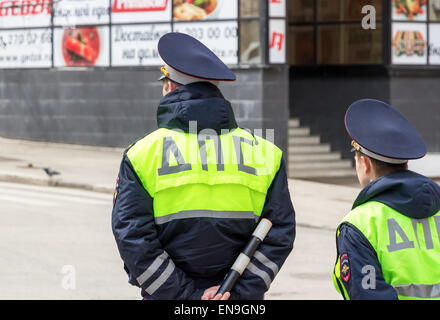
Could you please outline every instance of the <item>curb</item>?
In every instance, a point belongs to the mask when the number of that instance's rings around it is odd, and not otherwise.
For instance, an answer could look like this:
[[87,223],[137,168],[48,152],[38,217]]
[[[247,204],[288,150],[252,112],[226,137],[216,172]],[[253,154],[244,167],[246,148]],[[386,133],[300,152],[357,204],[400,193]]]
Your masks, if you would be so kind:
[[58,180],[45,179],[41,178],[12,174],[0,174],[0,182],[20,183],[38,186],[42,186],[61,187],[77,189],[102,193],[110,194],[114,192],[114,187],[112,187],[101,185],[95,185]]

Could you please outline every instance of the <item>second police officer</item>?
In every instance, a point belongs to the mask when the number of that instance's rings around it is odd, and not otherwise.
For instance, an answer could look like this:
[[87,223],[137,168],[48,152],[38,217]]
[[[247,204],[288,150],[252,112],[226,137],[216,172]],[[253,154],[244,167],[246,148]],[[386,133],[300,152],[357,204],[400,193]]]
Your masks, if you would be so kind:
[[426,153],[426,147],[421,137],[412,124],[399,112],[383,102],[371,99],[365,99],[353,103],[346,112],[345,121],[346,129],[352,140],[357,175],[363,188],[354,203],[351,211],[342,221],[337,230],[337,260],[334,269],[334,283],[337,290],[346,299],[440,299],[440,187],[429,178],[408,170],[408,160],[422,158]]

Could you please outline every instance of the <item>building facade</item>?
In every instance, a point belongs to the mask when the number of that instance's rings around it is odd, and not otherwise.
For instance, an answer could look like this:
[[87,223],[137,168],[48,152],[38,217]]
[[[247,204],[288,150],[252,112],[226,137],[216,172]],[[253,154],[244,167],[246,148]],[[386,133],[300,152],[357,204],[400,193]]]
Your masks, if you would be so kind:
[[342,121],[347,107],[356,100],[364,98],[374,98],[388,102],[404,114],[417,128],[426,142],[428,149],[426,160],[410,163],[410,168],[432,176],[440,176],[440,132],[438,124],[440,120],[440,94],[436,88],[440,83],[440,0],[301,0],[288,2],[288,55],[290,98],[290,116],[299,118],[304,125],[309,126],[312,134],[319,134],[322,141],[330,144],[332,149],[341,152],[343,158],[351,158],[349,145],[350,141]]
[[0,135],[5,137],[91,145],[125,147],[136,139],[156,129],[156,108],[161,97],[161,83],[156,81],[162,61],[155,50],[160,36],[171,31],[188,33],[205,43],[237,74],[237,82],[221,84],[220,89],[231,102],[240,126],[252,129],[274,129],[276,143],[285,151],[291,176],[306,177],[332,171],[334,175],[353,174],[350,160],[349,141],[343,123],[344,110],[355,100],[368,97],[383,100],[390,103],[408,117],[420,131],[427,144],[430,157],[440,153],[440,113],[437,106],[440,94],[436,88],[440,82],[440,1],[430,0],[157,0],[49,0],[33,1],[0,1]]

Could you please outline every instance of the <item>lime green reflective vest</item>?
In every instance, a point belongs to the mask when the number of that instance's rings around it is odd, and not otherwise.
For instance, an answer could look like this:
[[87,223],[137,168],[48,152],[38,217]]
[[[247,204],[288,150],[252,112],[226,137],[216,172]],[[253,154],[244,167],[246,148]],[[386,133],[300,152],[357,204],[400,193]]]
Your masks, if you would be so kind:
[[273,144],[259,137],[255,137],[247,131],[239,128],[224,134],[216,135],[214,131],[210,134],[195,134],[161,128],[135,143],[126,153],[144,188],[153,199],[155,222],[159,224],[175,219],[199,217],[251,218],[257,221],[261,214],[265,202],[266,194],[280,166],[282,151]]
[[[376,252],[385,281],[394,287],[400,299],[440,299],[440,211],[432,217],[424,219],[412,219],[401,214],[383,203],[371,201],[354,208],[340,223],[347,222],[354,226],[365,236]],[[340,292],[339,286],[344,290],[343,295],[348,299],[349,297],[341,281],[339,259],[338,259],[334,270],[333,279],[336,289]],[[339,225],[337,235],[339,235]]]

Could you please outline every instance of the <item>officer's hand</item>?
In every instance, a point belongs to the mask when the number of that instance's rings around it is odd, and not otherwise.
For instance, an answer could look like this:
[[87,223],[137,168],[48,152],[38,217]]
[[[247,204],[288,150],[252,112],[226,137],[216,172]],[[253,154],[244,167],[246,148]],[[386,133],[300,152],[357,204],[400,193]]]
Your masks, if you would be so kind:
[[201,300],[228,300],[230,297],[230,293],[228,292],[227,291],[224,295],[220,294],[216,295],[217,292],[220,287],[221,286],[214,286],[205,290],[204,294],[202,295]]

